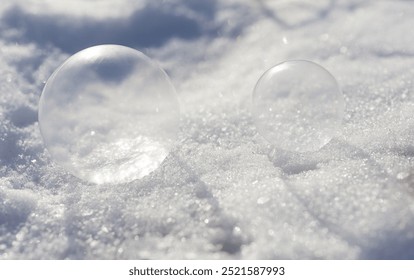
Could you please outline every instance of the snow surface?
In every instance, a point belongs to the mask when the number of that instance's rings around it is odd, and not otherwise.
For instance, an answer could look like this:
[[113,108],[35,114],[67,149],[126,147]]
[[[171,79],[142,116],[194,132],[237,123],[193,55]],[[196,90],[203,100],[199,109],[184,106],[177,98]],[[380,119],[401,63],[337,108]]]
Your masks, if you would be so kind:
[[[413,89],[414,67],[414,3],[410,1],[359,1],[355,0],[287,1],[186,0],[152,1],[70,1],[2,0],[0,6],[0,256],[4,259],[316,259],[414,259],[414,93]],[[43,145],[37,120],[38,101],[45,82],[52,72],[70,55],[86,47],[104,43],[121,44],[136,48],[158,61],[169,74],[178,92],[182,109],[181,132],[176,147],[159,168],[144,179],[121,185],[90,185],[67,173],[53,162]],[[252,89],[263,72],[274,65],[288,59],[308,59],[326,67],[338,80],[345,96],[346,114],[341,132],[327,145],[318,152],[299,154],[273,149],[255,130],[250,111]]]

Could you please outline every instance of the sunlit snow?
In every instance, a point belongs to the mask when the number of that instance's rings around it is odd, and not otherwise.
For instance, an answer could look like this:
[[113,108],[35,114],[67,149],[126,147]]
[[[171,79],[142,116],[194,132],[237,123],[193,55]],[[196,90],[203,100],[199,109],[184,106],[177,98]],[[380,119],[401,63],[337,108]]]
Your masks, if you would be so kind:
[[[329,0],[311,1],[172,0],[168,1],[68,1],[4,0],[0,7],[0,259],[248,259],[384,259],[414,259],[414,36],[414,3],[410,1]],[[159,63],[167,72],[175,86],[181,107],[180,133],[175,147],[158,169],[144,178],[125,184],[88,184],[68,173],[56,164],[46,150],[41,137],[37,117],[39,98],[47,79],[65,59],[78,51],[97,44],[119,44],[138,49]],[[256,130],[251,113],[253,89],[260,76],[268,69],[284,60],[311,60],[325,67],[338,81],[345,98],[345,116],[339,133],[319,151],[298,154],[273,148]]]

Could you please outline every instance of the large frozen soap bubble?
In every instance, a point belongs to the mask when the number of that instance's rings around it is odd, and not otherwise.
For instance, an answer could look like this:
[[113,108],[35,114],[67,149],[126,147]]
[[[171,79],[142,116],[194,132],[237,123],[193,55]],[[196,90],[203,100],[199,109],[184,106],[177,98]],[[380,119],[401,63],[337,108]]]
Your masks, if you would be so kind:
[[165,72],[155,63],[139,51],[127,47],[115,45],[100,45],[83,50],[73,55],[53,73],[47,82],[40,99],[39,110],[39,121],[41,133],[46,147],[55,161],[79,178],[95,183],[123,183],[144,177],[156,169],[167,156],[173,145],[178,131],[179,119],[179,107],[174,88]]
[[340,130],[344,113],[344,101],[343,96],[335,79],[329,72],[319,65],[310,61],[294,60],[276,65],[265,72],[256,84],[253,94],[253,116],[258,132],[275,147],[286,150],[298,152],[308,152],[318,150],[329,142],[336,133]]

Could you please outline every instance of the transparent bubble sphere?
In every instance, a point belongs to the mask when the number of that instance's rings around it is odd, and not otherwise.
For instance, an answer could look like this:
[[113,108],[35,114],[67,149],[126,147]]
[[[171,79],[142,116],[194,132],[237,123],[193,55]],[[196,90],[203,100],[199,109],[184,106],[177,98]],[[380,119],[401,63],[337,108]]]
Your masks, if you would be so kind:
[[39,108],[39,124],[44,143],[54,160],[74,175],[84,180],[98,184],[107,183],[125,183],[144,177],[159,167],[172,148],[177,135],[179,123],[179,105],[174,88],[165,72],[150,59],[139,51],[119,45],[100,45],[83,50],[73,55],[54,72],[46,83],[40,99]]
[[296,60],[281,63],[271,68],[264,73],[256,84],[253,94],[253,105],[252,112],[254,121],[258,131],[263,137],[275,147],[285,150],[299,152],[317,151],[329,142],[341,128],[344,111],[344,99],[336,80],[328,71],[319,65],[310,61]]

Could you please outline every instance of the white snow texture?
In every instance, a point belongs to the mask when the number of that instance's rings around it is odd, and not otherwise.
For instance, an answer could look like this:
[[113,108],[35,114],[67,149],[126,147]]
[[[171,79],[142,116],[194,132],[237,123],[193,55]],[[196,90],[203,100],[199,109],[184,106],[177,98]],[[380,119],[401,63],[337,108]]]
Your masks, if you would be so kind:
[[[0,257],[4,259],[414,259],[414,36],[414,2],[398,0],[383,1],[335,0],[305,1],[236,0],[102,1],[2,0],[0,6]],[[119,185],[100,185],[88,184],[67,173],[53,161],[43,144],[37,119],[38,102],[45,82],[53,71],[69,56],[86,47],[108,43],[124,45],[138,49],[155,60],[166,70],[177,90],[181,108],[180,134],[174,149],[158,169],[142,179]],[[256,132],[251,115],[251,94],[257,80],[271,66],[290,59],[306,59],[322,65],[337,78],[345,98],[346,112],[342,127],[334,139],[319,151],[300,154],[274,149]]]

